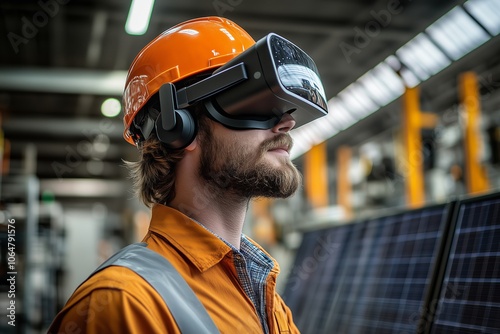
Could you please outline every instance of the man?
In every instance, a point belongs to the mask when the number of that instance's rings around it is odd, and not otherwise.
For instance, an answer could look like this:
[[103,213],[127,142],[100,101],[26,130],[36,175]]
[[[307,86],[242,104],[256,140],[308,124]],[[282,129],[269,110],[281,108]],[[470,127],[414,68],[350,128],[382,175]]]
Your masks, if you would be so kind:
[[[172,297],[182,284],[164,282],[171,279],[163,274],[168,263],[150,261],[149,253],[143,256],[121,255],[91,277],[79,287],[53,322],[48,333],[181,333],[182,318],[188,317],[193,322],[214,323],[210,333],[297,333],[290,311],[274,289],[279,268],[275,260],[251,239],[241,233],[249,201],[256,197],[289,197],[298,187],[302,178],[288,157],[292,144],[289,132],[296,124],[295,116],[303,123],[327,113],[324,93],[313,62],[299,49],[277,35],[270,35],[258,44],[242,29],[228,19],[210,17],[186,21],[166,31],[146,46],[135,59],[128,74],[124,96],[126,140],[140,148],[140,161],[129,164],[139,195],[145,204],[153,208],[150,227],[141,247],[167,260],[201,303],[201,313],[209,313],[203,322],[193,306],[183,308],[183,300],[191,297]],[[134,256],[140,261],[127,267],[119,263]],[[147,262],[153,263],[147,271]]]

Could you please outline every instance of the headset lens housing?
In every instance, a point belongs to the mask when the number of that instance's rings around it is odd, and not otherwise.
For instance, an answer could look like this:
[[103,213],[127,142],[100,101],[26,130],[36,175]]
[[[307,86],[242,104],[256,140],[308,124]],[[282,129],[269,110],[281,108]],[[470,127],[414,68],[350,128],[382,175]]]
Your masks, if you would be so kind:
[[279,79],[284,88],[308,101],[313,103],[327,111],[327,102],[324,90],[316,65],[306,53],[290,42],[276,35],[271,35],[269,41],[274,62]]

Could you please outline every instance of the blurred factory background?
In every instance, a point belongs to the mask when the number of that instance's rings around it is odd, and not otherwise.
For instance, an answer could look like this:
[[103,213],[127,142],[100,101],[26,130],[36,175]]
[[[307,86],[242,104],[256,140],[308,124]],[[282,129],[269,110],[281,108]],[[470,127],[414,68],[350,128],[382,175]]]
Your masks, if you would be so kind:
[[[299,1],[227,0],[143,1],[154,5],[144,33],[125,29],[131,1],[5,0],[0,3],[0,151],[1,165],[0,230],[1,252],[0,331],[4,333],[42,333],[73,290],[100,263],[124,245],[140,240],[148,226],[149,210],[134,197],[123,160],[137,160],[136,149],[124,141],[120,102],[126,71],[139,50],[165,29],[189,18],[214,15],[227,17],[242,26],[257,40],[272,31],[285,37],[309,53],[317,64],[329,101],[330,115],[293,131],[295,145],[292,157],[304,176],[304,187],[289,200],[260,200],[252,204],[244,231],[268,249],[283,267],[279,289],[288,294],[288,301],[296,307],[298,322],[305,333],[331,333],[328,329],[307,323],[298,292],[301,263],[296,249],[307,250],[302,238],[324,229],[352,225],[369,217],[387,215],[394,210],[413,212],[438,204],[453,213],[453,201],[500,190],[500,1],[496,0],[363,0]],[[15,220],[17,288],[17,327],[8,326],[8,220]],[[499,299],[488,308],[488,317],[500,317]],[[335,318],[313,318],[336,329]],[[459,330],[453,333],[481,333],[479,326]],[[497,206],[490,225],[500,224],[500,210]],[[500,267],[496,246],[497,257],[490,258],[489,268]],[[338,333],[370,333],[351,329]],[[491,290],[499,296],[500,281]],[[442,236],[450,227],[437,226]],[[325,271],[321,279],[337,275]],[[500,244],[500,232],[495,232],[496,244]],[[499,323],[485,326],[500,330]],[[392,333],[387,328],[372,333]],[[359,261],[359,257],[351,256],[350,261]]]

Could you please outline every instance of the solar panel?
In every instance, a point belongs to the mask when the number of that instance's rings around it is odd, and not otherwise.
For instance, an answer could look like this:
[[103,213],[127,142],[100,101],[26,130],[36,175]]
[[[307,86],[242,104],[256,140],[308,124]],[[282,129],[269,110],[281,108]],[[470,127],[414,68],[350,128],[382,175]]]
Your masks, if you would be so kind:
[[440,286],[439,296],[430,316],[435,319],[429,332],[434,333],[500,333],[500,194],[466,200],[459,203],[456,215],[456,223],[448,259]]
[[[296,283],[301,281],[298,269],[289,278],[295,281],[296,291],[303,289],[290,306],[297,324],[302,333],[363,333],[415,333],[419,323],[420,311],[424,306],[427,287],[433,276],[434,265],[439,254],[443,235],[448,223],[449,205],[441,205],[389,216],[367,220],[349,225],[334,227],[310,234],[307,239],[323,237],[323,243],[327,243],[332,253],[329,257],[317,262],[314,270],[300,286]],[[300,254],[302,261],[297,261],[293,268],[304,268],[305,260],[313,264],[314,253]],[[317,252],[321,239],[317,239],[308,249]]]
[[349,240],[353,232],[355,224],[348,224],[331,229],[327,229],[314,232],[310,232],[305,235],[304,242],[310,245],[307,254],[302,246],[300,249],[287,284],[283,298],[292,310],[296,324],[303,333],[311,332],[318,333],[319,326],[326,321],[325,310],[329,310],[331,297],[336,292],[335,288],[339,285],[337,281],[340,277],[335,275],[345,264],[346,255],[349,251]]
[[303,312],[302,305],[302,301],[307,298],[308,288],[308,283],[312,276],[306,260],[312,253],[321,231],[313,231],[311,232],[304,233],[301,245],[300,246],[296,253],[294,264],[288,278],[282,297],[289,307],[295,310],[297,316]]

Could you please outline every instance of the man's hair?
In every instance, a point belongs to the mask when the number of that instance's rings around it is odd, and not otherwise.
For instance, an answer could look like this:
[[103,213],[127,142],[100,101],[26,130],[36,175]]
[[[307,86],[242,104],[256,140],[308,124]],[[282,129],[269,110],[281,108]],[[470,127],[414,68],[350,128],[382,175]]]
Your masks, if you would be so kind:
[[[175,196],[175,173],[177,164],[184,156],[184,150],[174,150],[168,148],[160,142],[154,130],[149,137],[138,145],[140,159],[136,162],[131,162],[125,161],[125,165],[129,168],[135,191],[140,200],[147,206],[150,207],[156,203],[165,205],[171,202]],[[208,118],[206,110],[202,103],[199,103],[187,109],[194,118],[198,134],[209,131]],[[179,89],[193,84],[211,75],[211,71],[206,71],[184,79],[174,84]],[[149,113],[153,110],[155,117],[160,109],[159,102],[159,95],[155,93],[142,109],[137,116],[141,117],[140,113]]]
[[[149,138],[138,145],[139,153],[139,160],[135,162],[124,161],[130,172],[130,176],[133,182],[135,191],[139,198],[146,206],[150,207],[156,203],[165,205],[171,202],[175,196],[175,174],[178,162],[184,157],[184,149],[178,150],[170,149],[160,142],[154,130]],[[209,130],[208,117],[205,112],[204,106],[200,104],[192,107],[189,111],[195,120],[198,134]],[[152,101],[146,105],[142,112],[148,112],[148,106],[154,105],[157,101]]]

